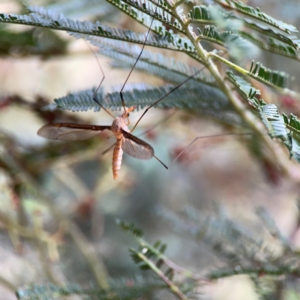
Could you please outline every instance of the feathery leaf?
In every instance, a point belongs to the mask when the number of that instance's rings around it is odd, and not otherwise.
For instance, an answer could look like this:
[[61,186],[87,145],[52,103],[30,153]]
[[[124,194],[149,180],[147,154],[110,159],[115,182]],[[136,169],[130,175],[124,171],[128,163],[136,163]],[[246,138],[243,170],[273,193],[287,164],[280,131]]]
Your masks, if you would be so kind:
[[287,87],[289,76],[289,75],[284,72],[275,71],[270,69],[263,66],[262,63],[258,62],[255,65],[253,61],[249,70],[253,78],[255,78],[260,81],[269,85],[280,88],[282,89]]
[[218,3],[228,9],[233,9],[237,11],[238,12],[258,20],[264,23],[268,24],[288,33],[293,32],[297,33],[298,31],[296,27],[292,25],[283,22],[272,17],[267,14],[260,11],[259,8],[254,9],[253,7],[243,4],[245,3],[229,0],[216,0]]
[[[8,14],[0,13],[0,22],[15,24],[19,24],[42,27],[70,32],[93,35],[107,38],[140,44],[145,44],[145,34],[138,34],[132,31],[112,28],[99,22],[94,23],[87,21],[76,21],[66,18],[61,15],[51,11],[51,12],[40,7],[30,8],[36,12],[29,15]],[[171,35],[171,44],[170,39],[161,37],[149,37],[146,42],[146,45],[173,50],[181,50],[188,53],[195,51],[191,43],[184,40],[177,35]]]
[[[227,97],[218,89],[200,82],[197,87],[193,88],[183,86],[173,92],[160,102],[157,105],[157,107],[168,108],[195,109],[207,108],[208,107],[218,110],[224,109],[229,107]],[[142,84],[127,84],[123,95],[126,106],[137,106],[137,109],[143,109],[172,91],[175,87],[168,85],[157,88]],[[89,109],[93,109],[97,111],[100,109],[93,99],[94,90],[86,90],[79,92],[70,94],[55,100],[57,107],[67,109],[74,111],[85,111]],[[103,90],[96,94],[96,98],[103,106],[114,110],[122,108],[119,91],[116,87],[117,91],[104,95]]]
[[[145,49],[137,64],[136,68],[151,74],[153,74],[170,82],[179,83],[183,82],[188,77],[197,74],[189,80],[188,84],[195,81],[204,82],[213,86],[216,85],[211,76],[200,73],[196,74],[199,70],[186,64],[177,61],[172,57],[168,57],[158,53],[154,53]],[[123,42],[100,38],[94,36],[77,34],[71,34],[71,35],[88,40],[92,44],[98,47],[100,54],[113,58],[119,62],[113,62],[113,65],[122,68],[131,68],[134,64],[141,50],[140,46],[134,45],[132,46]]]
[[[138,18],[138,13],[134,9],[135,13],[131,13],[133,9],[132,10],[132,6],[141,12],[145,13],[153,18],[153,17],[169,27],[180,32],[185,33],[181,25],[176,18],[167,11],[161,8],[149,1],[141,0],[136,1],[130,0],[106,0],[110,3],[117,7],[124,12],[134,17],[135,20],[139,19],[139,22],[144,23],[145,21],[145,16],[141,15],[142,18]],[[155,24],[154,27],[155,29]]]
[[228,78],[231,83],[234,84],[237,89],[237,90],[241,95],[245,99],[251,102],[251,103],[255,105],[256,103],[257,102],[252,103],[251,100],[251,99],[255,98],[256,95],[260,95],[260,90],[257,89],[253,87],[250,83],[240,76],[234,75],[232,71],[227,71]]

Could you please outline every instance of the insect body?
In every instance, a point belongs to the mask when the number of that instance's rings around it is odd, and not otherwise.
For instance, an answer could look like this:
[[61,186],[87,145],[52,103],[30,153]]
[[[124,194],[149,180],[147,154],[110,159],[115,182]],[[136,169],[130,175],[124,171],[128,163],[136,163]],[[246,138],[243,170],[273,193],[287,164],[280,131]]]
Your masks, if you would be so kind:
[[[111,126],[103,126],[68,123],[56,123],[43,126],[38,132],[39,135],[50,139],[69,140],[84,140],[95,136],[105,130],[111,130],[116,138],[116,142],[114,146],[112,165],[113,176],[116,180],[121,166],[123,151],[135,158],[147,160],[153,157],[157,160],[167,169],[169,168],[159,159],[154,154],[154,149],[147,143],[131,134],[148,110],[157,104],[178,88],[183,85],[190,79],[199,73],[201,70],[190,76],[180,84],[175,87],[161,98],[154,102],[146,109],[133,127],[131,131],[126,127],[129,123],[128,119],[129,115],[136,107],[134,106],[126,108],[123,96],[123,91],[127,82],[144,50],[154,20],[153,16],[140,53],[137,58],[120,91],[120,97],[122,106],[124,110],[123,114],[116,118],[97,100],[95,96],[101,85],[105,77],[101,65],[97,59],[103,77],[93,96],[93,100],[105,111],[114,118],[114,120]],[[156,5],[155,14],[158,8]]]
[[129,114],[137,107],[133,106],[132,107],[126,108],[124,112],[121,116],[115,118],[111,126],[88,125],[84,124],[66,123],[56,123],[43,126],[38,132],[39,135],[49,139],[68,140],[84,140],[97,135],[105,130],[111,130],[116,138],[116,142],[114,146],[112,165],[113,176],[116,180],[121,166],[123,151],[129,155],[136,158],[146,160],[154,157],[167,168],[154,154],[154,149],[147,143],[131,134],[129,129],[126,125],[130,124],[128,120]]

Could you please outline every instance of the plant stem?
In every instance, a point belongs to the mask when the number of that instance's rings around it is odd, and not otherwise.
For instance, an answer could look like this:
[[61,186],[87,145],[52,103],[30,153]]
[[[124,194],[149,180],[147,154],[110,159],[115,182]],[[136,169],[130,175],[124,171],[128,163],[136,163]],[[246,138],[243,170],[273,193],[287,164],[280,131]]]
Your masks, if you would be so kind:
[[40,191],[40,187],[38,185],[28,172],[22,166],[18,161],[16,157],[11,154],[6,153],[5,161],[15,172],[16,176],[18,176],[21,182],[25,183],[33,187],[36,192],[38,197],[42,201],[47,205],[53,216],[57,219],[59,223],[64,225],[64,227],[67,231],[85,258],[94,274],[96,280],[99,286],[104,289],[109,290],[109,286],[107,280],[106,281],[107,276],[105,267],[103,263],[97,256],[95,248],[93,246],[86,238],[80,230],[78,226],[67,217],[60,211],[55,206],[48,196]]
[[[200,42],[197,42],[197,36],[193,31],[192,27],[187,25],[188,23],[186,17],[180,13],[180,11],[177,6],[173,4],[173,13],[175,14],[182,26],[186,32],[186,35],[191,41],[194,45],[198,53],[199,57],[203,60],[205,65],[215,79],[220,88],[225,94],[236,111],[249,126],[259,137],[264,143],[268,148],[275,158],[278,164],[284,173],[286,175],[292,178],[297,181],[300,181],[300,168],[295,166],[287,157],[286,155],[280,147],[274,144],[274,143],[269,137],[264,134],[265,128],[261,121],[249,110],[247,108],[234,93],[233,94],[230,87],[221,75],[217,67],[211,58],[212,54],[207,52],[202,46]],[[244,70],[237,66],[243,74],[247,74],[247,71]],[[172,4],[170,0],[168,0],[169,4]]]

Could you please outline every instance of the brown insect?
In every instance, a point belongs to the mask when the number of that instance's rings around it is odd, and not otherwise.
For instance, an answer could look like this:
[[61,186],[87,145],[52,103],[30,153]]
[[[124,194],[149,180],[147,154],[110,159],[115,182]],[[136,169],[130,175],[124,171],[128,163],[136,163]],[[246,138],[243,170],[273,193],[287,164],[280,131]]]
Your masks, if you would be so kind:
[[[147,40],[153,23],[154,17],[152,20],[140,53],[136,60],[123,85],[120,92],[121,101],[124,111],[122,115],[115,118],[95,97],[97,92],[105,78],[104,73],[98,59],[97,60],[103,77],[97,89],[94,94],[93,100],[110,115],[114,118],[114,120],[111,126],[106,126],[66,123],[56,123],[43,126],[38,132],[39,135],[49,139],[68,140],[74,141],[79,140],[84,140],[95,136],[105,130],[111,130],[116,138],[116,142],[114,145],[112,164],[113,178],[117,179],[121,164],[123,155],[123,151],[133,157],[140,159],[147,160],[153,157],[157,159],[167,170],[168,168],[162,161],[155,156],[154,151],[151,145],[131,134],[148,110],[157,104],[174,91],[183,85],[189,80],[203,70],[201,69],[168,92],[168,93],[148,107],[138,120],[131,131],[128,129],[129,119],[128,119],[130,112],[134,111],[136,107],[134,106],[126,108],[124,99],[123,98],[123,90],[131,74],[143,52]],[[105,153],[113,147],[111,147],[104,152]]]
[[71,141],[80,140],[84,140],[95,136],[105,130],[111,130],[116,138],[116,143],[112,146],[114,146],[112,165],[113,176],[116,180],[122,163],[123,151],[133,157],[140,159],[147,160],[153,157],[157,159],[167,170],[168,167],[154,155],[154,150],[151,145],[131,134],[129,128],[126,126],[130,123],[128,119],[130,112],[134,111],[136,107],[133,106],[128,108],[124,108],[125,110],[121,116],[115,118],[111,126],[88,125],[84,124],[64,123],[56,123],[43,126],[38,132],[39,135],[50,139],[67,140]]

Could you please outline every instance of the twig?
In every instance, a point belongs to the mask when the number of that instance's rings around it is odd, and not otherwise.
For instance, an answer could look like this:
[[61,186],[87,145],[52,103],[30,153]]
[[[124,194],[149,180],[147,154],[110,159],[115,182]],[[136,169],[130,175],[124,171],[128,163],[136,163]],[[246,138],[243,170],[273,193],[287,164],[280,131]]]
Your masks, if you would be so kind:
[[142,253],[140,252],[136,252],[136,253],[139,257],[141,259],[146,262],[149,267],[170,287],[170,290],[175,294],[181,299],[184,300],[188,300],[188,299],[174,283],[167,277],[165,275],[157,266]]
[[12,283],[8,281],[8,280],[4,278],[0,275],[0,283],[3,287],[4,286],[10,290],[15,293],[17,290],[17,286],[16,286]]
[[295,180],[300,181],[300,172],[299,168],[294,165],[287,157],[281,148],[277,147],[271,139],[267,136],[263,134],[265,128],[261,121],[249,110],[246,107],[231,90],[230,88],[221,75],[217,67],[214,63],[209,54],[205,50],[199,42],[197,42],[197,38],[191,27],[189,27],[188,21],[178,8],[177,3],[172,5],[171,0],[167,0],[168,4],[173,7],[172,10],[175,15],[178,19],[186,33],[186,36],[190,39],[198,53],[199,57],[202,59],[204,64],[213,76],[221,90],[223,91],[237,112],[242,118],[249,126],[260,138],[268,148],[275,158],[284,173]]
[[96,280],[99,286],[104,289],[110,289],[106,279],[107,276],[104,264],[102,262],[97,256],[95,248],[89,242],[85,237],[80,230],[78,226],[65,216],[64,216],[62,212],[57,209],[50,199],[46,194],[41,192],[38,185],[31,176],[18,162],[16,158],[12,154],[6,153],[6,163],[10,165],[16,172],[16,176],[20,178],[21,181],[32,186],[36,191],[38,196],[48,207],[52,214],[60,223],[65,225],[65,228],[86,259],[90,267],[94,274]]

